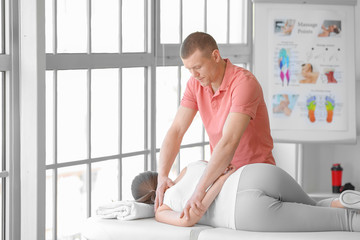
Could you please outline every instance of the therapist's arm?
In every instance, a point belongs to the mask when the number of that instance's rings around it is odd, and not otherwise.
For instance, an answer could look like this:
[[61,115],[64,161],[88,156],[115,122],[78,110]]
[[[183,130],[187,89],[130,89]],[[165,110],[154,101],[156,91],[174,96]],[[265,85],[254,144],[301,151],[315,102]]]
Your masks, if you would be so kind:
[[163,201],[164,194],[165,190],[173,185],[172,180],[168,177],[171,167],[179,151],[182,139],[185,133],[189,127],[195,116],[197,111],[193,109],[180,106],[175,117],[173,122],[166,135],[162,144],[160,152],[158,172],[158,184],[156,192],[155,206],[155,210],[162,205]]
[[204,198],[207,188],[221,175],[232,160],[235,152],[239,144],[240,140],[250,121],[250,116],[240,113],[229,113],[227,119],[223,128],[223,136],[215,147],[209,162],[192,196],[188,201],[183,211],[180,216],[181,217],[189,218],[189,210],[191,209],[194,213],[199,215],[203,212],[205,207],[202,203],[202,199]]

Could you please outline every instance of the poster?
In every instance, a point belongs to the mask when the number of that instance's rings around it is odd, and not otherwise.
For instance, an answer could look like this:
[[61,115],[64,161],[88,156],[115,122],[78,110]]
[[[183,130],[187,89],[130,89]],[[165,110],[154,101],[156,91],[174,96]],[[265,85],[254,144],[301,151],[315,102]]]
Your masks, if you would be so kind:
[[303,130],[346,131],[348,127],[348,106],[346,92],[347,88],[346,57],[346,17],[344,12],[333,10],[316,10],[302,11],[288,10],[284,11],[278,10],[272,10],[268,16],[268,42],[269,82],[268,93],[269,99],[268,103],[271,128],[277,130]]

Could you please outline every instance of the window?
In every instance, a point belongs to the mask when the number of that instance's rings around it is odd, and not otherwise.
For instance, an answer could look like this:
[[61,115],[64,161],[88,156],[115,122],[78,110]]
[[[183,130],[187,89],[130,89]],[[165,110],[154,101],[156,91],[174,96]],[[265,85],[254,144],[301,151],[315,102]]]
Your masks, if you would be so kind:
[[150,100],[151,72],[154,62],[149,50],[150,41],[148,27],[151,23],[148,13],[151,8],[150,1],[138,0],[83,0],[77,1],[65,0],[46,1],[46,50],[47,54],[46,89],[46,210],[46,239],[80,239],[80,223],[86,218],[94,214],[98,206],[106,202],[132,198],[129,186],[132,180],[138,173],[151,168],[149,138]]
[[[191,31],[207,31],[213,35],[219,43],[224,57],[229,57],[234,64],[250,66],[251,58],[250,37],[252,28],[248,25],[251,11],[249,1],[223,0],[176,0],[172,1],[162,0],[157,1],[143,0],[54,0],[45,2],[46,30],[46,218],[46,239],[81,239],[80,232],[81,221],[95,214],[98,206],[106,202],[132,198],[130,190],[131,181],[139,173],[145,170],[156,170],[158,156],[163,138],[174,117],[190,74],[182,65],[178,55],[180,43]],[[209,150],[208,139],[198,115],[183,140],[180,152],[170,176],[175,177],[188,162],[199,159],[209,159]],[[221,10],[221,23],[213,22],[215,10]],[[201,11],[194,12],[194,7]]]

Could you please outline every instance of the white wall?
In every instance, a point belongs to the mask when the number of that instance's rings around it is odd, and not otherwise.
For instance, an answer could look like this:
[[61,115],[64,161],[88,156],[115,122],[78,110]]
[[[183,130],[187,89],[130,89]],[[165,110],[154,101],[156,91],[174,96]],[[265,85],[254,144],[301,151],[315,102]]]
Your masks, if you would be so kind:
[[274,143],[273,155],[276,161],[277,166],[288,172],[294,179],[297,179],[296,162],[297,157],[296,146],[295,144],[281,143],[276,143],[275,145]]
[[304,144],[304,165],[303,186],[306,191],[311,193],[322,192],[331,192],[331,173],[330,169],[333,163],[339,163],[344,167],[343,176],[343,183],[350,182],[354,185],[357,190],[360,190],[360,1],[358,0],[358,4],[355,8],[355,34],[356,62],[355,66],[356,72],[356,95],[357,137],[357,144],[353,145],[327,144]]

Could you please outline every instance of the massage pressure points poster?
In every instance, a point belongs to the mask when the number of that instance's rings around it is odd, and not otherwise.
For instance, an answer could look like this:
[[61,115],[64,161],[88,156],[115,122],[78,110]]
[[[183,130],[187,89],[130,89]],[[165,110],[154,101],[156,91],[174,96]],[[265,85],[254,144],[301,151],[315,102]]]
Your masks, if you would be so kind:
[[342,131],[347,129],[348,109],[346,99],[346,81],[347,77],[346,68],[346,43],[345,39],[346,23],[346,15],[335,10],[329,11],[322,10],[302,11],[281,11],[274,10],[269,13],[268,29],[269,43],[269,86],[268,90],[270,99],[268,103],[271,128],[278,130],[309,130],[314,129],[319,130]]

